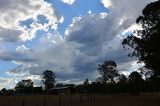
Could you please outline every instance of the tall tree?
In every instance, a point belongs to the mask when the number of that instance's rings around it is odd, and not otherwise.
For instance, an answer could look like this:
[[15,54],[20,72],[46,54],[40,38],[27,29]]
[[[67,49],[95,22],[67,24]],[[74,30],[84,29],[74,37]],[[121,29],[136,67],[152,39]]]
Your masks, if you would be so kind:
[[45,86],[45,90],[47,90],[54,87],[55,85],[55,77],[56,77],[54,72],[49,70],[47,70],[43,72],[43,80],[42,81]]
[[84,85],[89,85],[89,81],[90,80],[86,79],[85,78]]
[[118,83],[122,84],[126,84],[127,83],[127,79],[125,75],[123,74],[121,74],[118,79],[119,80]]
[[[132,48],[134,50],[128,55],[133,56],[135,56],[139,58],[139,62],[144,62],[145,64],[145,68],[152,70],[153,77],[158,78],[156,77],[160,76],[160,51],[159,47],[160,43],[160,0],[149,4],[143,9],[142,16],[141,15],[138,19],[137,17],[137,24],[141,24],[142,25],[142,29],[141,30],[137,30],[134,32],[136,33],[129,36],[125,39],[124,38],[122,45],[123,43],[124,47],[128,46]],[[136,34],[137,36],[134,35]]]
[[129,75],[129,81],[130,83],[134,83],[139,84],[137,83],[142,83],[143,81],[142,75],[139,75],[141,74],[135,71],[133,72]]
[[99,64],[99,66],[98,71],[101,76],[102,77],[98,79],[101,79],[103,83],[106,83],[106,81],[113,81],[114,77],[118,76],[119,74],[118,75],[118,70],[116,69],[117,67],[116,62],[111,60],[108,61],[107,59],[103,64]]
[[28,93],[32,92],[33,88],[33,83],[31,79],[26,79],[28,80],[23,80],[17,83],[17,84],[15,88],[16,91],[19,92]]
[[129,84],[131,88],[130,89],[132,92],[137,93],[144,90],[144,84],[143,86],[144,81],[141,74],[135,71],[131,73],[128,78],[129,80]]

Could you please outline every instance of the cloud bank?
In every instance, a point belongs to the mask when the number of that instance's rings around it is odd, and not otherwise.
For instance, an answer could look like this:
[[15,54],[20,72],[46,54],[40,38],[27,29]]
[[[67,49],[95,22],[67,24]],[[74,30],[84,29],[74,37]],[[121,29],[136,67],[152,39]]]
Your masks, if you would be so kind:
[[[93,80],[99,76],[96,71],[99,64],[106,60],[115,60],[119,66],[118,68],[121,72],[126,71],[131,71],[130,67],[134,66],[137,59],[127,57],[127,51],[124,51],[121,45],[123,38],[127,36],[123,33],[125,32],[132,31],[133,26],[135,25],[136,19],[141,13],[146,4],[156,0],[101,0],[101,2],[106,8],[110,8],[108,13],[89,13],[83,16],[75,17],[72,19],[72,23],[67,27],[64,35],[60,35],[57,30],[57,26],[60,18],[55,11],[51,4],[47,3],[46,1],[40,0],[33,1],[29,0],[22,1],[20,0],[16,0],[17,2],[10,0],[4,1],[0,0],[0,42],[12,42],[32,40],[36,37],[36,32],[39,30],[43,30],[47,32],[37,40],[39,41],[31,47],[27,47],[26,45],[18,45],[15,50],[11,52],[7,49],[1,48],[0,55],[0,59],[4,61],[11,61],[20,66],[8,72],[14,76],[21,72],[27,72],[31,75],[40,75],[45,69],[53,70],[56,74],[60,81],[73,83],[71,81],[76,81],[77,83],[87,78]],[[29,27],[20,26],[18,23],[21,21],[24,21],[33,17],[33,21]],[[45,16],[48,21],[46,24],[38,23],[37,15],[41,15]],[[72,4],[75,0],[63,0],[64,3]],[[50,32],[49,29],[54,29]],[[139,28],[138,26],[133,28]]]

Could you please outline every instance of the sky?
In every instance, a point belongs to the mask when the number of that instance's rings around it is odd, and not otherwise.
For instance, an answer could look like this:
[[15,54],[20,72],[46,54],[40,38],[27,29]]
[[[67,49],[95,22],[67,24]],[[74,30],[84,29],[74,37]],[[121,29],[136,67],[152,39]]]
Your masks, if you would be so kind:
[[136,71],[141,64],[137,64],[137,58],[133,57],[133,58],[126,56],[130,52],[124,50],[121,44],[124,38],[134,31],[141,28],[141,26],[136,24],[136,19],[140,16],[143,9],[147,4],[157,0],[0,0],[0,89],[4,87],[9,89],[14,87],[19,80],[26,79],[31,79],[34,81],[34,85],[37,86],[42,85],[41,80],[42,76],[42,72],[46,70],[52,70],[56,75],[56,81],[63,83],[81,83],[87,78],[92,81],[99,77],[97,70],[98,64],[102,64],[106,60],[113,60],[117,63],[119,72],[127,75],[132,71]]

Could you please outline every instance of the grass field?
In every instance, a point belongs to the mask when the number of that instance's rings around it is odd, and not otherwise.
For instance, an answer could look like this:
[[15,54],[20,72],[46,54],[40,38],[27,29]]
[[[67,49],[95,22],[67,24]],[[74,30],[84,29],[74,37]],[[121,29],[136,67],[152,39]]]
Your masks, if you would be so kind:
[[6,96],[0,97],[0,106],[160,106],[160,95],[156,95],[144,94],[146,95],[130,96],[120,96],[112,95],[114,96],[102,95],[64,95],[58,96],[48,95],[30,96]]

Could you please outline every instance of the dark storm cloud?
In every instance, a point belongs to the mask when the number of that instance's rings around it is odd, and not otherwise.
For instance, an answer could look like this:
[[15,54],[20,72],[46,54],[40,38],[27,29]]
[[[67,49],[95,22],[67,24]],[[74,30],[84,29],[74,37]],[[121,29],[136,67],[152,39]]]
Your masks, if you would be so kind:
[[1,27],[0,28],[0,42],[14,42],[12,43],[16,42],[20,40],[20,36],[22,33],[22,31],[13,29],[9,29]]

